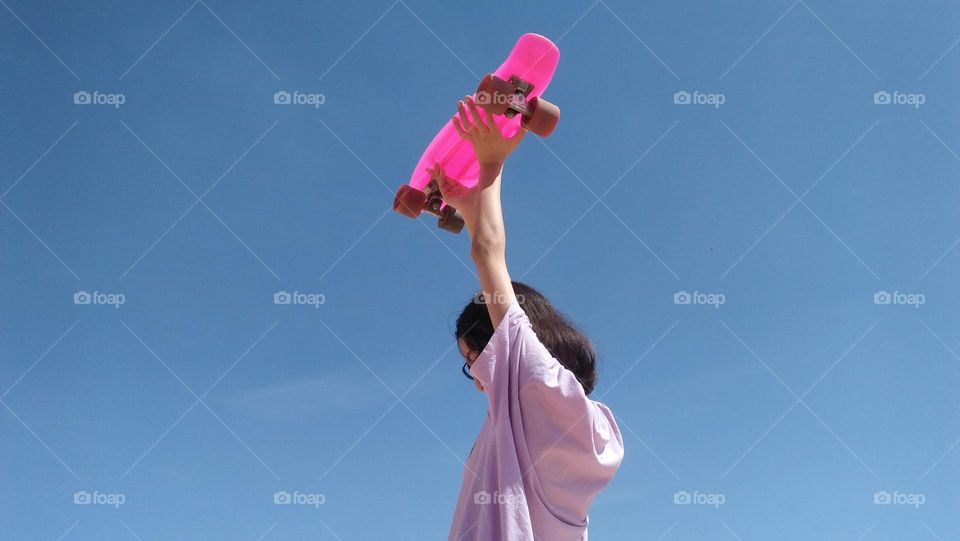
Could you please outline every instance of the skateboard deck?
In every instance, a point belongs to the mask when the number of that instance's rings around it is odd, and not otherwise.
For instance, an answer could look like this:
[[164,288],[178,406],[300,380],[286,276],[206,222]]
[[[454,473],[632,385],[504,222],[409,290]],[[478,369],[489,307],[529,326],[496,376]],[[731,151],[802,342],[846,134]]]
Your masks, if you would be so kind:
[[[559,108],[539,98],[550,84],[559,60],[559,49],[547,37],[528,32],[520,37],[507,58],[497,70],[485,76],[473,98],[478,105],[495,114],[494,119],[504,137],[510,137],[516,134],[523,124],[539,135],[546,136],[553,130],[559,118]],[[427,169],[438,163],[448,177],[467,187],[472,187],[478,182],[479,166],[471,144],[459,137],[452,120],[448,120],[429,144],[417,163],[407,185],[401,187],[394,202],[394,210],[414,218],[423,210],[439,215],[439,227],[455,232],[462,228],[462,220],[457,224],[451,210],[443,211],[446,206],[431,187],[435,186]],[[424,193],[422,209],[411,208],[420,205],[420,196],[411,190]],[[451,218],[454,224],[444,224],[444,218]],[[547,117],[544,123],[539,117]]]

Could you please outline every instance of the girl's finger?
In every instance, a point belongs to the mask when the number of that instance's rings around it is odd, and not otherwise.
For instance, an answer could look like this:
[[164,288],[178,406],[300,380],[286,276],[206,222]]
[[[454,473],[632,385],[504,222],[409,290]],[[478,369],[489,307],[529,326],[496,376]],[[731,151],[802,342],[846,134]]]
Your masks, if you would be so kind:
[[462,126],[457,116],[453,116],[452,120],[454,127],[458,134],[463,138],[467,139],[468,135],[466,131]]
[[450,180],[445,178],[439,185],[440,187],[441,194],[445,199],[449,197],[457,197],[459,194],[459,189],[458,191],[459,184]]
[[490,110],[485,110],[484,113],[485,113],[483,117],[485,121],[487,126],[491,132],[495,130],[500,131],[495,121],[495,116]]
[[472,142],[473,140],[474,133],[472,128],[468,129],[463,129],[463,127],[460,123],[460,119],[453,117],[453,126],[457,131],[460,135],[460,137],[467,140]]
[[483,116],[479,110],[478,107],[472,97],[468,96],[466,102],[469,108],[471,114],[475,122],[475,126],[479,132],[484,132],[489,131],[489,128],[485,121]]
[[473,124],[469,118],[467,114],[465,106],[462,100],[458,102],[458,111],[460,122],[463,127],[465,131],[469,132],[473,126]]

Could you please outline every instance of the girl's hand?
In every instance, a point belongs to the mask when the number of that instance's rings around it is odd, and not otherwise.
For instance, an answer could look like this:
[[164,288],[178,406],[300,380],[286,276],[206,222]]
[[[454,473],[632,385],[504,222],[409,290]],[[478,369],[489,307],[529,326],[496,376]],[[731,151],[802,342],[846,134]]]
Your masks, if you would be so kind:
[[458,103],[458,114],[453,117],[453,124],[459,135],[463,138],[471,142],[478,160],[481,166],[490,165],[502,166],[506,159],[520,143],[527,130],[523,127],[510,139],[504,137],[495,122],[493,114],[485,110],[481,112],[471,96],[467,96]]
[[469,212],[475,204],[477,190],[473,188],[468,188],[456,181],[447,177],[442,167],[435,163],[432,167],[426,170],[430,175],[432,180],[436,181],[445,202],[462,212]]

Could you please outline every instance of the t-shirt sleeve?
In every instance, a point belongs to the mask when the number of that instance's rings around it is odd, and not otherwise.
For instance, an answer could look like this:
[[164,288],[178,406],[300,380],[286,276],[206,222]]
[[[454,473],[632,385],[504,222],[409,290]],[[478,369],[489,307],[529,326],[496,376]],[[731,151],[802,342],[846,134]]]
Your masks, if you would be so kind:
[[[575,375],[560,364],[539,340],[528,318],[518,303],[514,302],[510,306],[486,347],[471,367],[471,373],[480,382],[491,401],[491,408],[501,415],[507,411],[500,411],[498,401],[505,399],[520,399],[526,397],[537,401],[546,414],[551,416],[555,422],[574,421],[585,413],[590,403]],[[519,390],[532,386],[529,392],[521,391],[517,397],[510,396],[511,386]]]
[[529,320],[516,301],[511,304],[487,345],[470,368],[471,374],[481,384],[488,399],[491,417],[498,419],[509,415],[509,403],[511,396],[511,383],[516,381],[518,364],[520,360],[520,353],[524,340],[522,326],[529,326]]
[[524,437],[530,457],[536,467],[545,498],[554,513],[568,521],[584,520],[593,499],[611,479],[621,463],[623,455],[623,440],[612,414],[609,409],[586,396],[582,386],[573,373],[558,362],[534,336],[525,343],[526,353],[521,368],[521,384],[519,388],[519,401]]
[[594,402],[587,396],[576,376],[552,356],[536,335],[529,320],[517,302],[510,306],[487,346],[471,367],[472,374],[483,386],[489,401],[489,412],[495,422],[505,419],[521,431],[525,449],[538,472],[546,498],[556,512],[572,520],[583,520],[591,498],[605,486],[619,465],[623,455],[622,437],[612,415],[606,407]]

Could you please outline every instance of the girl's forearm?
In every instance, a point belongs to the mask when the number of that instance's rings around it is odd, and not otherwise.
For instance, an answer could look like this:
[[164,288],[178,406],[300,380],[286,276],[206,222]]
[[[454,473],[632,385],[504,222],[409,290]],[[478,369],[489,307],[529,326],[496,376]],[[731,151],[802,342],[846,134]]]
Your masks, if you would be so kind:
[[471,241],[471,252],[475,259],[479,257],[484,258],[503,255],[505,251],[505,235],[501,203],[501,194],[500,189],[502,164],[496,163],[480,165],[479,186],[480,190],[472,208],[462,211]]
[[494,328],[498,327],[508,308],[516,299],[505,260],[505,236],[500,195],[500,174],[503,164],[481,164],[479,191],[472,207],[464,215],[467,228],[471,238],[471,256],[476,266],[481,289],[486,298],[486,303]]

